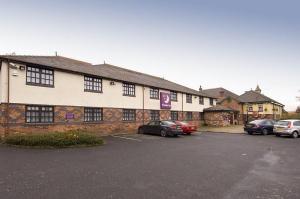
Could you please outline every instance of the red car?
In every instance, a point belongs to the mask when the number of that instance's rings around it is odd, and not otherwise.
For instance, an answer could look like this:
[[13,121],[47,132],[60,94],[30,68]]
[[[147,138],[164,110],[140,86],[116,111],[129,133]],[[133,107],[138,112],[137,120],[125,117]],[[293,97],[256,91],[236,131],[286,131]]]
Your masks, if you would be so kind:
[[183,131],[184,134],[191,134],[193,132],[197,131],[197,126],[189,123],[188,122],[180,121],[174,121],[176,124],[180,126]]

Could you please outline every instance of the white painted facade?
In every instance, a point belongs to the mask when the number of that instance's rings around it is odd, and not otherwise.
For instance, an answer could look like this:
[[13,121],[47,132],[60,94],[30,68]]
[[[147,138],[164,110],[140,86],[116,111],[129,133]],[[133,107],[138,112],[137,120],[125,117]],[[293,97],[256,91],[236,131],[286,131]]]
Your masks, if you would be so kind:
[[[136,97],[123,96],[122,82],[117,82],[113,85],[110,84],[111,80],[102,79],[102,93],[84,92],[84,75],[54,70],[54,87],[45,87],[29,85],[26,85],[26,70],[13,69],[9,68],[10,75],[9,79],[10,90],[9,88],[10,96],[10,103],[31,104],[56,105],[71,106],[100,107],[124,108],[139,109],[147,109],[160,110],[160,100],[154,99],[150,99],[150,88],[136,85],[135,90]],[[199,104],[199,96],[192,95],[193,104],[186,103],[186,95],[178,92],[177,95],[178,102],[171,102],[172,107],[171,110],[178,111],[191,111],[202,112],[204,108],[210,107],[209,98],[204,97],[204,105]],[[2,62],[0,78],[0,99],[2,103],[7,101],[7,83],[8,85],[7,70],[8,67],[6,62]],[[171,92],[164,90],[160,90],[160,92]],[[214,98],[214,104],[216,104],[216,100]]]

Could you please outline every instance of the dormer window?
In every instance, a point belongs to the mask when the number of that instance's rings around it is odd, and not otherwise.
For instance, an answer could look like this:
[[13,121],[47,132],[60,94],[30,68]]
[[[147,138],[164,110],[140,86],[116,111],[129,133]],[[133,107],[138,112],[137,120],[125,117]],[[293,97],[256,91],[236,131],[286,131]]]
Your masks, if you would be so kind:
[[54,85],[54,71],[50,69],[41,68],[32,66],[27,66],[26,75],[26,84],[29,85],[44,86],[49,87],[53,87]]

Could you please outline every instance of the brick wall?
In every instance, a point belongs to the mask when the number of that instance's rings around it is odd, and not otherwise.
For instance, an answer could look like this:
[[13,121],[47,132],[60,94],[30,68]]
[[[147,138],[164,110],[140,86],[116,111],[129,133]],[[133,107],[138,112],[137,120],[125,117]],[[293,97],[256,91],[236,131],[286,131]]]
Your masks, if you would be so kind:
[[234,124],[243,124],[242,108],[242,104],[238,103],[240,102],[232,98],[227,99],[229,98],[225,99],[220,103],[219,104],[226,107],[239,111],[240,112],[235,114],[235,119]]
[[[9,129],[10,133],[24,133],[28,134],[37,133],[46,133],[52,131],[57,131],[59,132],[71,130],[84,130],[104,135],[110,134],[123,133],[135,133],[138,127],[143,124],[143,112],[144,114],[144,123],[148,123],[150,120],[150,110],[136,110],[136,121],[125,122],[121,120],[123,115],[122,109],[112,108],[103,108],[103,121],[91,123],[84,122],[84,107],[66,106],[54,106],[54,123],[48,124],[33,124],[25,123],[25,104],[10,104],[9,109]],[[1,119],[0,135],[4,133],[4,117],[6,108],[6,104],[0,104],[0,121]],[[160,113],[161,120],[166,120],[170,119],[170,110],[161,110]],[[199,116],[199,112],[193,112],[193,121],[190,122],[200,126]],[[185,120],[186,112],[178,112],[179,116],[179,120]],[[72,113],[74,115],[74,119],[66,119],[66,114]]]
[[209,126],[229,126],[230,124],[231,113],[227,112],[205,112],[204,115],[205,124],[207,124]]

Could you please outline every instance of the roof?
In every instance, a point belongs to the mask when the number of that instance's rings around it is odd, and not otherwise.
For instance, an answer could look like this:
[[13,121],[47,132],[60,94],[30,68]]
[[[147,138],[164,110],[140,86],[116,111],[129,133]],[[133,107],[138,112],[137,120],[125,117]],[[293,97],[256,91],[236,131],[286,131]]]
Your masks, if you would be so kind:
[[251,90],[252,91],[247,91],[243,94],[239,96],[238,100],[241,102],[246,103],[252,103],[267,102],[271,102],[276,103],[282,106],[284,106],[284,105],[264,95],[258,92]]
[[[206,89],[202,91],[208,95],[213,96],[218,99],[218,102],[220,102],[229,97],[230,97],[237,100],[239,96],[236,94],[228,90],[221,87],[218,88]],[[222,98],[220,95],[221,92],[224,92],[224,96]]]
[[86,74],[98,76],[109,79],[122,81],[153,87],[190,94],[214,98],[216,98],[208,94],[183,86],[165,79],[127,69],[112,65],[108,64],[93,65],[89,63],[60,56],[36,56],[14,55],[0,55],[0,59],[9,59],[12,61],[18,61],[24,63],[34,64],[51,67],[51,68],[63,70],[73,72]]
[[231,108],[220,105],[215,105],[217,106],[213,106],[209,108],[204,109],[205,112],[233,112],[237,110],[232,109]]

